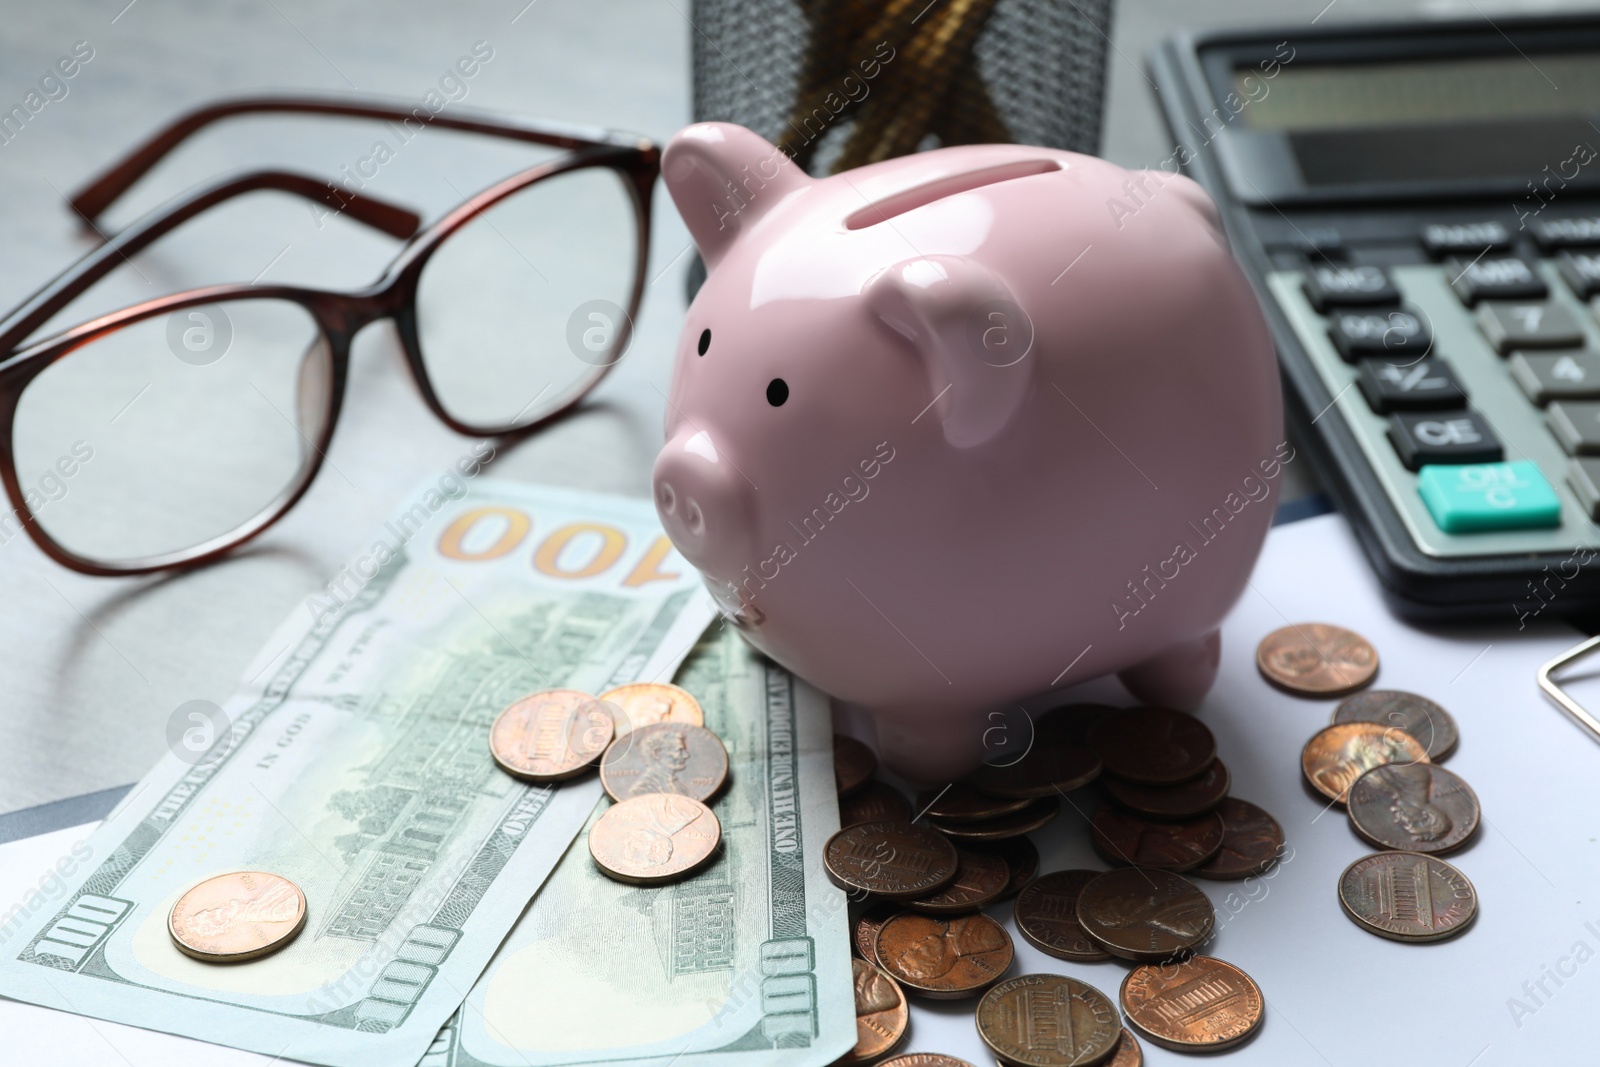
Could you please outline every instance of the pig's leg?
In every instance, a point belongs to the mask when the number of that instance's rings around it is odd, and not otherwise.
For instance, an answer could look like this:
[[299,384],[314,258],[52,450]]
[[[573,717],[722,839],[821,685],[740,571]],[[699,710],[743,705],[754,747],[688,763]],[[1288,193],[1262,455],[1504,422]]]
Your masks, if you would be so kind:
[[1197,706],[1212,686],[1220,663],[1220,631],[1213,630],[1199,638],[1173,646],[1142,662],[1119,672],[1118,677],[1135,697],[1146,704],[1189,711]]

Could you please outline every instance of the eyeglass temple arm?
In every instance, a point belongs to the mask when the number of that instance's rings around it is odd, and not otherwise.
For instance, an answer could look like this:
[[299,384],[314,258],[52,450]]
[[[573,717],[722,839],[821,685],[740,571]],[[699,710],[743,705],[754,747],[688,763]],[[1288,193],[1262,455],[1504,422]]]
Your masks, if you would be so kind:
[[218,181],[152,212],[119,233],[111,236],[26,300],[0,324],[0,353],[9,353],[62,308],[127,259],[188,220],[218,204],[244,194],[264,190],[283,192],[328,205],[332,212],[341,213],[404,240],[414,235],[422,222],[416,213],[370,197],[365,197],[303,175],[282,171],[256,171]]
[[633,147],[654,151],[654,146],[647,140],[602,129],[532,122],[456,109],[450,114],[430,111],[425,105],[414,106],[378,99],[337,100],[317,97],[269,96],[237,98],[202,107],[173,121],[75,193],[68,201],[79,214],[92,221],[174,148],[196,132],[220,120],[248,114],[304,114],[397,121],[408,131],[432,126],[570,149],[602,145]]

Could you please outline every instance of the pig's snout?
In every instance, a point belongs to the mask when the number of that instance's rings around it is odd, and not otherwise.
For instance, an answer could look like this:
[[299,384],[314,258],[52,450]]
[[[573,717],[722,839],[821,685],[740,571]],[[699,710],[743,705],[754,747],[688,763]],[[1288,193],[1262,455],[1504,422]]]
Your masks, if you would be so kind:
[[731,579],[753,561],[749,557],[751,519],[748,495],[752,488],[738,469],[717,447],[709,433],[686,425],[669,440],[655,462],[653,478],[655,504],[664,528],[681,554],[701,571],[714,578]]

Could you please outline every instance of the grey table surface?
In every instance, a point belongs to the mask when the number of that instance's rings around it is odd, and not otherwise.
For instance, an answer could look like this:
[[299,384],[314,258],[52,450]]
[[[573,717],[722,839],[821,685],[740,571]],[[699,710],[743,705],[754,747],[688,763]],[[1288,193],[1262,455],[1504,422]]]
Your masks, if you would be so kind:
[[[25,4],[12,0],[0,18],[0,102],[8,109],[76,42],[87,41],[95,52],[62,99],[51,101],[0,153],[0,303],[16,302],[88,248],[63,195],[170,116],[219,95],[286,89],[377,93],[418,101],[476,41],[489,42],[494,57],[470,83],[464,106],[601,124],[665,139],[690,118],[688,0],[506,0],[492,3],[340,2],[333,0],[106,0]],[[169,715],[187,700],[223,701],[268,633],[361,546],[411,487],[451,466],[471,445],[432,419],[405,373],[392,327],[382,323],[357,338],[345,410],[322,475],[299,506],[264,538],[220,565],[164,577],[112,580],[80,576],[56,565],[20,536],[0,547],[0,813],[133,782],[162,754]],[[645,496],[661,429],[672,347],[682,316],[688,234],[662,195],[636,342],[621,365],[574,419],[499,454],[492,476]],[[194,285],[255,278],[352,287],[372,278],[395,246],[337,221],[319,229],[304,205],[271,195],[251,197],[206,216],[145,253],[74,305],[70,319]],[[1119,6],[1111,46],[1103,154],[1124,165],[1154,164],[1171,152],[1143,64],[1148,48],[1173,31],[1226,25],[1303,24],[1403,16],[1490,18],[1515,6],[1471,0],[1243,0],[1127,0]],[[368,153],[373,132],[356,124],[257,119],[205,134],[157,168],[112,215],[117,225],[203,179],[248,165],[284,164],[327,175]],[[531,158],[523,149],[484,145],[428,130],[368,190],[433,216]],[[1283,499],[1313,491],[1302,467],[1296,467]]]

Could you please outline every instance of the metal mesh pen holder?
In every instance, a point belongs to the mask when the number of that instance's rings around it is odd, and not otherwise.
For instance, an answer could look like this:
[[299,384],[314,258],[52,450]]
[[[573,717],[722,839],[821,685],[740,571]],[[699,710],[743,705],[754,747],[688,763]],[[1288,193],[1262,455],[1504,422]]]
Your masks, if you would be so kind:
[[748,127],[777,144],[809,172],[818,176],[932,147],[1013,141],[1093,154],[1098,150],[1111,0],[693,0],[693,104],[696,121],[731,121]]

